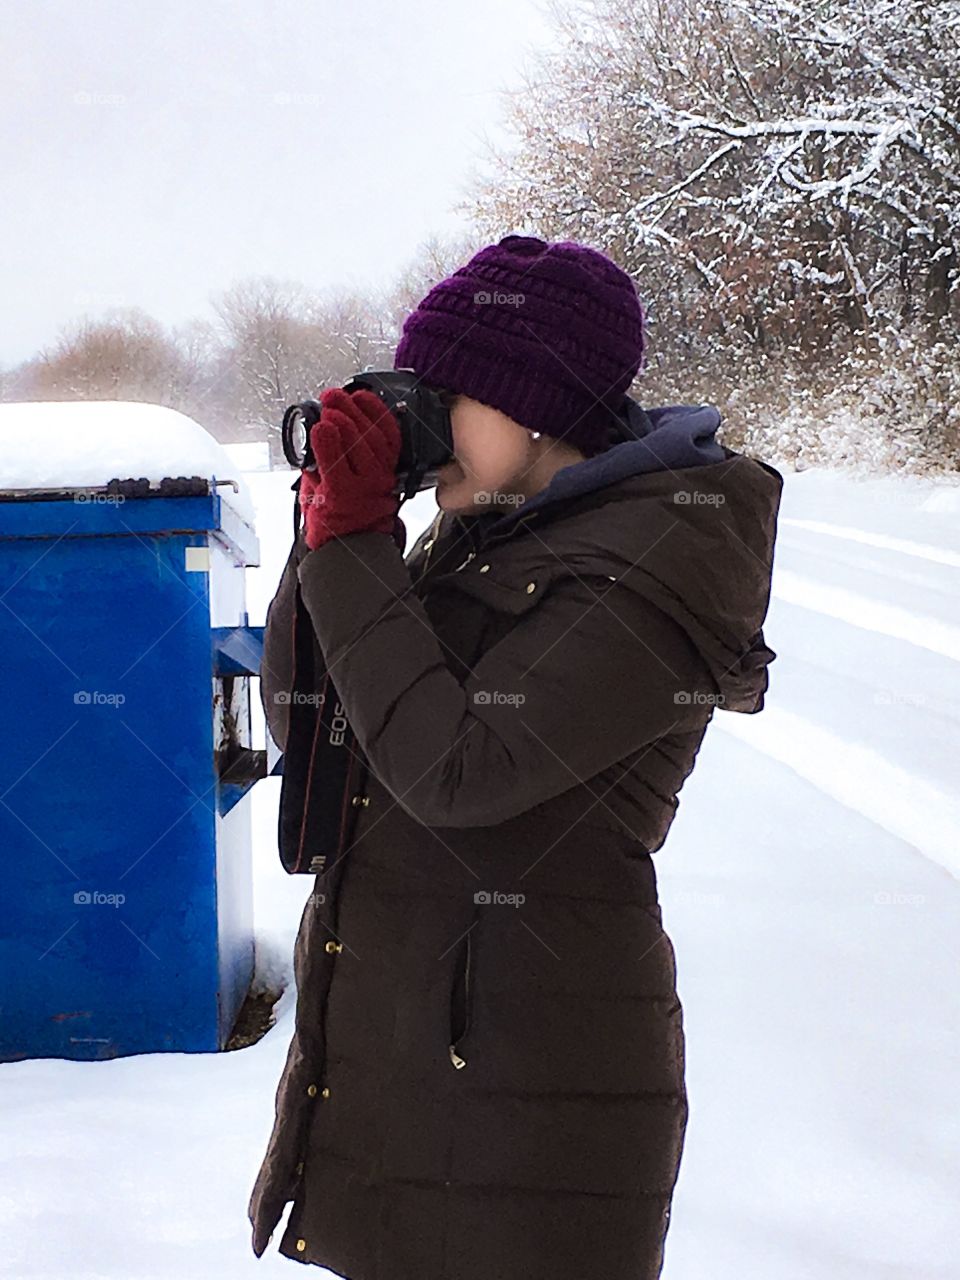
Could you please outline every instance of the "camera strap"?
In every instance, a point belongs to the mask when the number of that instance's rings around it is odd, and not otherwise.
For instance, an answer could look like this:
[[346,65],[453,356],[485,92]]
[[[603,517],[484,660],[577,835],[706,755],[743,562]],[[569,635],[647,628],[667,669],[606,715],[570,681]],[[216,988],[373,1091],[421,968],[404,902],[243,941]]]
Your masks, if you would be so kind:
[[[279,809],[279,854],[284,869],[290,874],[321,874],[338,859],[348,844],[359,811],[352,801],[359,788],[365,760],[326,666],[298,581],[295,588],[293,614],[293,675]],[[294,517],[295,539],[299,536],[299,495]]]

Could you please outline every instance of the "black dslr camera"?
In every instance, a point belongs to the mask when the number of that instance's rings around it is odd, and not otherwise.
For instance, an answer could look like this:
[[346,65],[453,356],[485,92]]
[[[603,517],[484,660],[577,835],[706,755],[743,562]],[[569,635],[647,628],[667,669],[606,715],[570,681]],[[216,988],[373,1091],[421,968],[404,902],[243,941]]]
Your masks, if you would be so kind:
[[[397,482],[393,489],[405,501],[419,491],[437,485],[437,471],[453,458],[454,452],[450,412],[450,394],[424,383],[412,369],[397,369],[381,371],[366,370],[351,377],[342,387],[348,393],[362,388],[374,392],[394,414],[400,426],[401,448],[396,470]],[[290,406],[285,412],[281,429],[284,454],[291,466],[303,470],[315,470],[316,466],[310,443],[310,431],[319,419],[322,406],[318,400],[308,399]]]
[[[361,388],[373,391],[394,414],[400,426],[401,448],[396,471],[397,481],[393,490],[404,502],[419,491],[437,485],[437,471],[455,456],[450,415],[451,393],[427,384],[411,368],[379,371],[366,370],[351,377],[342,387],[347,393]],[[310,444],[310,431],[319,419],[322,406],[318,400],[308,399],[287,408],[282,423],[282,440],[285,457],[292,467],[303,470],[315,470],[316,464]],[[646,413],[636,401],[625,394],[619,412],[610,412],[610,443],[643,437],[653,427]]]

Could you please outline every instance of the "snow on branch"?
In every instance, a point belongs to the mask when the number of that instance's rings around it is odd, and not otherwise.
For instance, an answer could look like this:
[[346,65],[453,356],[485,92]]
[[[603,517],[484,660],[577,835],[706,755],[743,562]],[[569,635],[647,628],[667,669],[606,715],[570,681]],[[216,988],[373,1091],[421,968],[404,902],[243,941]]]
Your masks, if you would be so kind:
[[740,143],[736,141],[731,141],[717,150],[685,178],[676,183],[666,191],[654,193],[638,202],[635,208],[635,212],[639,212],[658,202],[669,200],[695,183],[702,177],[727,154],[739,148]]
[[846,271],[840,270],[832,274],[825,273],[817,268],[792,258],[788,258],[780,261],[777,265],[781,271],[788,271],[795,278],[826,286],[832,286],[843,282],[846,278]]
[[682,133],[697,129],[739,139],[748,139],[778,136],[795,136],[847,134],[865,137],[876,136],[893,140],[913,130],[907,121],[874,122],[856,119],[832,119],[820,117],[800,117],[779,121],[764,121],[735,126],[700,115],[678,112],[675,116],[675,123]]
[[876,140],[862,166],[838,179],[825,179],[814,182],[806,182],[786,164],[781,166],[781,173],[785,183],[794,189],[821,198],[838,192],[844,201],[848,199],[851,189],[864,183],[879,171],[887,152],[897,139],[910,128],[906,124],[892,126],[876,135]]

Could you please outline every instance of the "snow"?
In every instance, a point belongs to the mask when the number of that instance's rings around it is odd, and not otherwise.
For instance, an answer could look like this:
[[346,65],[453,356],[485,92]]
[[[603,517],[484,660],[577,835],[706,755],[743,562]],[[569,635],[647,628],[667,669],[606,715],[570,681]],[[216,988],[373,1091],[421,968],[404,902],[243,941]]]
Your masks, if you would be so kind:
[[[958,802],[955,764],[960,748],[960,486],[908,477],[860,480],[840,472],[786,473],[773,596],[764,633],[777,654],[765,710],[754,718],[717,712],[657,866],[665,925],[674,946],[686,1034],[690,1116],[667,1244],[663,1280],[960,1280],[955,1211],[960,1190],[960,1117],[955,1102],[960,1043]],[[246,1206],[273,1119],[274,1095],[293,1025],[292,944],[312,877],[286,877],[276,856],[277,778],[253,789],[258,979],[288,984],[271,1031],[253,1047],[222,1055],[146,1055],[96,1064],[46,1060],[0,1065],[4,1105],[0,1136],[0,1274],[33,1280],[208,1280],[291,1275],[291,1263],[275,1251],[285,1218],[262,1260],[250,1252]],[[251,622],[262,621],[292,537],[293,471],[250,475],[263,567],[248,571]],[[403,509],[411,543],[436,509],[430,490]]]
[[89,488],[106,485],[111,479],[144,478],[154,483],[168,477],[195,476],[238,481],[239,492],[224,483],[217,491],[248,524],[256,518],[250,494],[237,463],[203,427],[184,414],[161,405],[123,401],[39,401],[0,403],[0,489]]
[[268,441],[259,441],[226,443],[223,447],[236,466],[246,472],[254,472],[267,471],[271,470],[270,455],[270,447]]

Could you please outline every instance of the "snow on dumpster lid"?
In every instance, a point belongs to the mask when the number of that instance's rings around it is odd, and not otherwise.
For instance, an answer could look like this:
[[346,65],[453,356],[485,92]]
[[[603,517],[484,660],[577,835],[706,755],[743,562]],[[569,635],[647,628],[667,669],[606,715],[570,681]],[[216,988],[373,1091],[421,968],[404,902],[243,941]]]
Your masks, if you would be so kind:
[[121,401],[48,402],[0,403],[0,489],[54,489],[104,486],[113,479],[145,478],[150,481],[193,476],[238,482],[239,492],[226,484],[218,486],[217,492],[251,528],[255,522],[252,495],[237,466],[225,449],[203,427],[181,412],[155,404]]

